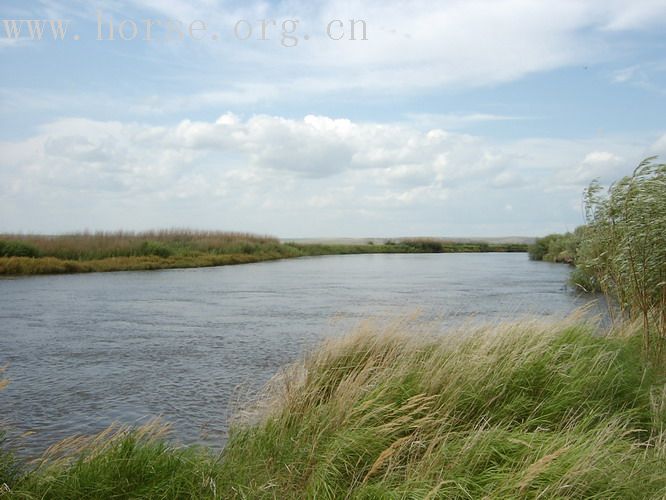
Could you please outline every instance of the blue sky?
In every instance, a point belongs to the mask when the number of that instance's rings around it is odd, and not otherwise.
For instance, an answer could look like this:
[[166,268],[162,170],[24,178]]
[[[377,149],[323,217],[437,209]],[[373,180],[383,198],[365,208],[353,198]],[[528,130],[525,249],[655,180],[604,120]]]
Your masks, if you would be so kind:
[[[537,235],[572,229],[581,223],[581,190],[595,177],[606,183],[630,172],[643,157],[666,153],[666,33],[666,1],[567,1],[487,0],[411,1],[231,2],[204,0],[3,1],[0,19],[61,19],[69,21],[65,40],[53,40],[48,25],[41,41],[30,40],[25,27],[19,40],[10,40],[0,25],[0,57],[4,73],[0,83],[0,231],[42,232],[183,227],[252,231],[286,237],[351,236],[484,236]],[[165,31],[155,27],[152,42],[145,42],[145,19],[182,22],[203,21],[208,29],[196,33],[202,40],[164,40]],[[326,26],[335,19],[365,20],[368,40],[332,40],[326,34]],[[99,12],[106,35],[110,19],[138,24],[135,40],[97,40]],[[281,46],[281,23],[298,19],[296,47]],[[242,19],[251,24],[254,36],[244,42],[234,37],[234,25]],[[256,40],[264,19],[276,20],[264,40]]]

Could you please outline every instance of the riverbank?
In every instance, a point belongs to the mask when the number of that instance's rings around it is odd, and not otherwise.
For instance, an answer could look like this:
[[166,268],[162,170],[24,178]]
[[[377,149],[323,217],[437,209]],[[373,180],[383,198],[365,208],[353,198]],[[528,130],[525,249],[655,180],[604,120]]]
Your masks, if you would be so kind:
[[0,479],[9,498],[407,498],[662,498],[666,492],[666,386],[663,378],[641,355],[640,331],[627,326],[601,337],[594,326],[573,320],[549,325],[534,321],[446,332],[433,332],[431,327],[408,321],[382,327],[366,325],[344,338],[331,340],[276,376],[256,399],[238,412],[227,446],[219,456],[204,448],[176,446],[165,440],[165,429],[156,423],[138,430],[112,429],[96,437],[73,439],[56,445],[33,467],[14,463],[7,455],[0,459]]
[[452,253],[475,252],[527,252],[527,244],[520,243],[455,242],[431,239],[405,239],[394,241],[387,240],[382,243],[369,242],[364,244],[330,244],[283,242],[275,238],[238,233],[187,231],[178,230],[137,233],[118,232],[114,233],[85,233],[56,236],[26,235],[0,235],[0,275],[11,276],[187,268],[231,265],[309,256],[382,253]]

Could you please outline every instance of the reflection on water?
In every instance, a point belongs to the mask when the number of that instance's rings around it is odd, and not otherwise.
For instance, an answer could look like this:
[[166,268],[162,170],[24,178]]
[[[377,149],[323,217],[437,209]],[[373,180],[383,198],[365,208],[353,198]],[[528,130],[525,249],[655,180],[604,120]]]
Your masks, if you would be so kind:
[[24,444],[33,453],[60,438],[76,433],[94,432],[117,420],[130,424],[158,414],[174,424],[177,437],[187,442],[203,442],[217,447],[223,444],[230,403],[247,389],[256,387],[322,337],[343,332],[367,316],[386,318],[419,310],[424,318],[450,324],[474,317],[495,320],[531,314],[564,316],[586,301],[566,289],[568,266],[528,261],[526,254],[421,254],[417,255],[362,255],[319,257],[219,268],[58,276],[0,280],[0,365],[9,364],[10,385],[0,396],[3,416],[16,431],[37,430]]

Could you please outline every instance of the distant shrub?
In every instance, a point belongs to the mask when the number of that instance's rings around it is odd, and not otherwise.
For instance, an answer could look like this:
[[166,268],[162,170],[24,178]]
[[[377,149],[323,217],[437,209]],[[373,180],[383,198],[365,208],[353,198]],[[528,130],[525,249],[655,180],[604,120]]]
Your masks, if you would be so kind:
[[33,245],[17,240],[0,240],[0,256],[5,257],[38,257],[40,254],[39,250]]
[[141,245],[139,249],[139,255],[146,256],[151,256],[168,257],[173,254],[172,250],[166,245],[162,243],[155,241],[144,241]]
[[403,244],[416,250],[420,252],[429,253],[441,253],[445,250],[442,242],[436,240],[426,239],[417,239],[413,240],[407,240],[403,241]]
[[526,252],[528,248],[527,244],[521,243],[510,243],[505,246],[504,251],[509,252]]
[[248,242],[245,242],[241,244],[241,249],[242,253],[247,254],[252,254],[258,251],[259,247],[256,245],[252,244]]
[[542,238],[537,238],[536,241],[528,246],[528,252],[530,260],[542,261],[544,257],[548,250],[548,238],[554,235],[550,235]]
[[528,246],[528,251],[530,260],[575,264],[578,248],[584,228],[582,225],[574,233],[556,234],[552,234],[536,240],[534,244]]

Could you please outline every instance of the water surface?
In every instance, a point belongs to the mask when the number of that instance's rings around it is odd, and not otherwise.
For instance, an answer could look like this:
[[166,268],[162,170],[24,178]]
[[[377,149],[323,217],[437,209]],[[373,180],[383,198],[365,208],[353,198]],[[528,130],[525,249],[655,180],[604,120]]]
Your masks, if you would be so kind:
[[248,388],[257,387],[283,366],[326,335],[338,334],[368,316],[384,318],[420,310],[424,318],[450,324],[474,317],[493,320],[532,314],[561,317],[587,301],[566,288],[569,266],[529,261],[526,254],[410,254],[329,256],[215,268],[37,277],[0,280],[0,366],[9,365],[10,386],[0,394],[1,416],[18,432],[35,431],[23,445],[33,454],[61,437],[100,430],[115,420],[134,424],[157,414],[174,424],[177,437],[186,442],[202,442],[215,446],[223,445],[231,400]]

